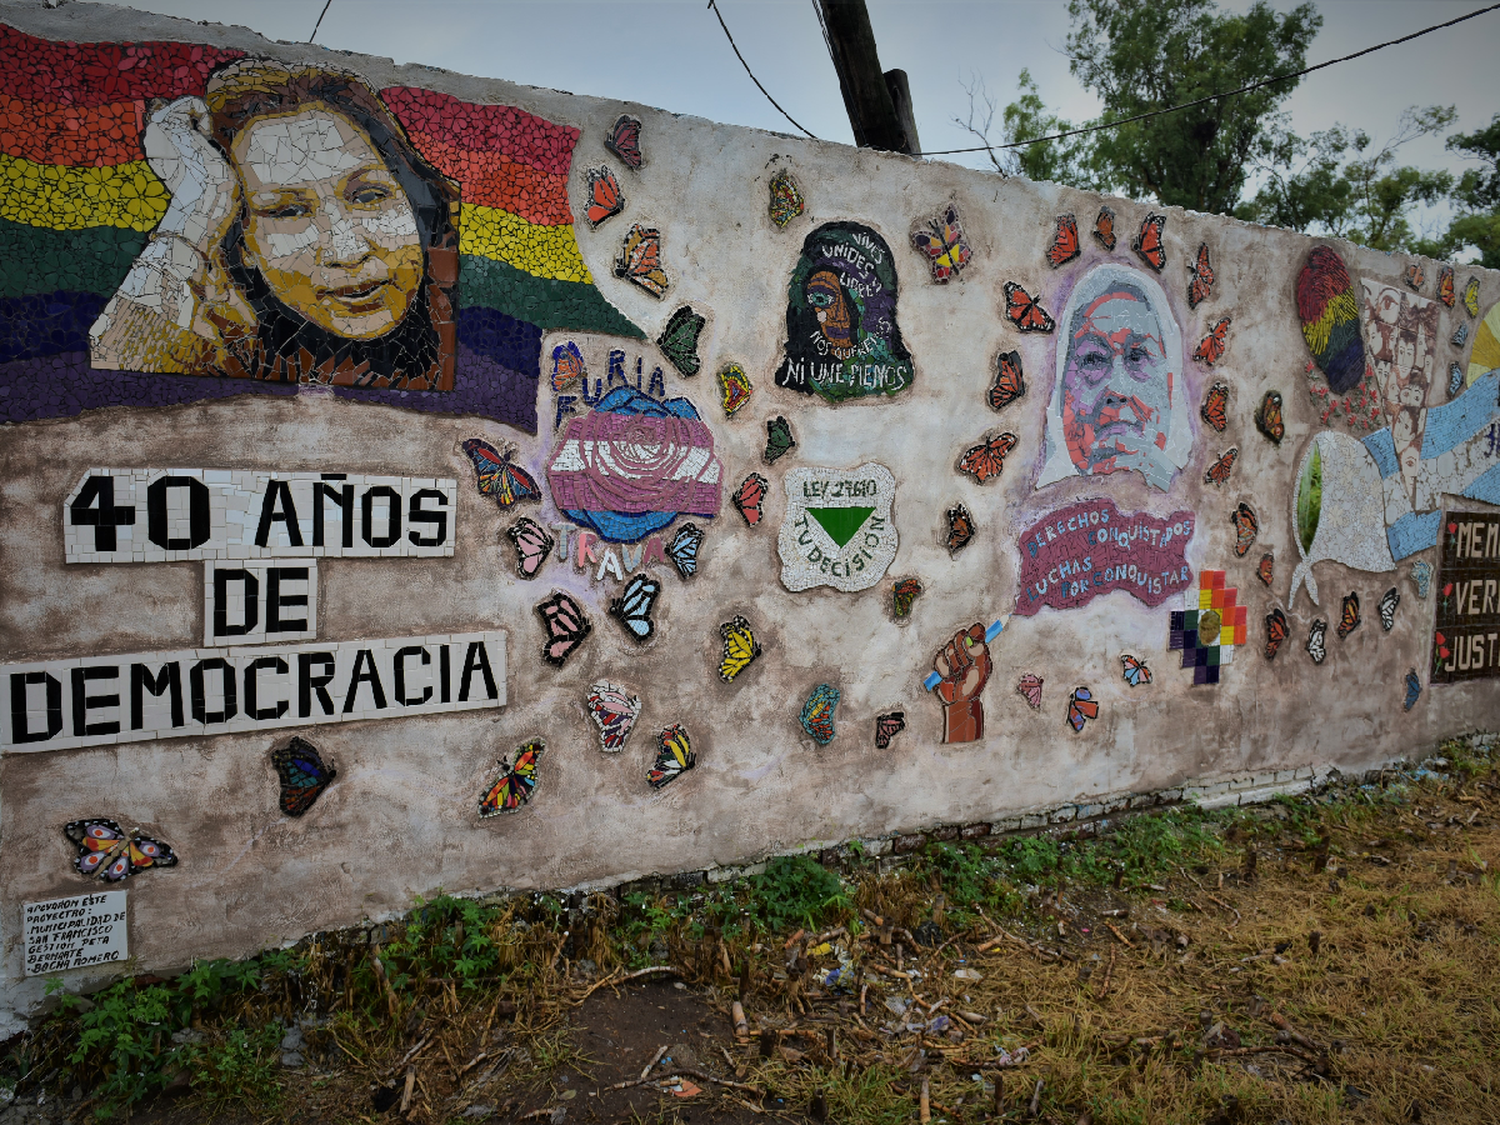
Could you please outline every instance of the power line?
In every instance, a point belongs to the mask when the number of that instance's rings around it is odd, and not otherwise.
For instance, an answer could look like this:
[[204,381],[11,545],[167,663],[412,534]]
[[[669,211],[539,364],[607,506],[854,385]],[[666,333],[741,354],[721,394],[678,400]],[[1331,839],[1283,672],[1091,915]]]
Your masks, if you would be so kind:
[[1047,136],[1001,144],[917,153],[912,155],[927,156],[960,154],[1017,148],[1082,135],[1179,111],[1252,91],[1280,82],[1292,79],[1390,47],[1401,44],[1500,9],[1500,2],[1462,16],[1377,45],[1294,72],[1275,76],[1228,92],[1210,95],[1182,104],[1141,113],[1130,117],[1083,127]]
[[776,101],[756,77],[738,48],[717,6],[716,0],[709,0],[708,7],[713,10],[734,52],[749,76],[757,87],[772,105],[794,126],[812,139],[819,139],[789,115]]
[[315,26],[307,42],[312,43],[331,4],[332,0],[325,0],[325,3],[316,22]]

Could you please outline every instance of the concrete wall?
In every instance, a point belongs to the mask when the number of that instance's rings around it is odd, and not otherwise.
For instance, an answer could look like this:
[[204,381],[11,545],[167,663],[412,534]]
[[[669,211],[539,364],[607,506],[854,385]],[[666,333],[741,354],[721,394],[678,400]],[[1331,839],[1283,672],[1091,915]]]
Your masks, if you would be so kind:
[[[3,363],[0,363],[0,983],[7,1012],[26,1011],[42,982],[24,973],[23,906],[106,889],[64,828],[90,818],[166,843],[177,862],[140,868],[127,888],[129,949],[142,970],[243,953],[407,907],[415,894],[563,887],[746,861],[777,850],[995,819],[1175,786],[1366,767],[1495,719],[1495,330],[1500,275],[1391,256],[1218,218],[717,124],[635,106],[264,41],[248,33],[81,5],[4,4]],[[212,566],[255,572],[312,558],[307,630],[226,648],[213,637]],[[269,83],[266,60],[353,71],[367,86],[249,110],[233,82]],[[375,524],[315,549],[308,506],[324,473],[373,490]],[[298,737],[316,749],[333,782],[293,816],[275,753]],[[513,813],[481,817],[480,802],[522,746],[545,741],[530,800]],[[510,505],[482,493],[465,442],[480,438],[539,487]],[[586,705],[592,684],[619,685],[640,707],[623,747],[610,753]],[[1221,571],[1245,624],[1221,599],[1222,637],[1173,615],[1199,606],[1199,584]],[[860,349],[873,394],[794,385]],[[703,318],[696,359],[675,365],[656,342],[681,307]],[[131,665],[182,677],[183,716],[147,690],[131,715]],[[1322,514],[1299,542],[1298,473],[1317,446]],[[525,578],[507,530],[528,516],[555,541]],[[723,626],[742,616],[761,653],[727,683]],[[607,167],[625,201],[594,228],[589,170]],[[790,172],[804,202],[783,228],[771,217],[772,179]],[[639,168],[605,147],[621,114],[639,120]],[[608,612],[657,586],[648,637]],[[332,674],[332,715],[314,689],[299,698],[299,659]],[[685,580],[668,549],[686,522],[704,534]],[[738,364],[754,392],[731,416],[719,372]],[[592,630],[578,643],[536,607],[583,611]],[[752,472],[765,480],[757,523],[731,497]],[[647,781],[685,731],[693,768]],[[192,138],[189,96],[218,97],[217,116]],[[768,422],[784,418],[795,446],[767,462]],[[915,577],[922,592],[897,615],[897,583]],[[207,537],[196,545],[190,496],[203,497]],[[659,231],[659,274],[634,226]],[[1113,250],[1094,232],[1102,206],[1113,211]],[[973,537],[961,550],[949,512],[961,506]],[[277,349],[275,319],[310,345]],[[1278,392],[1282,430],[1255,415]],[[119,970],[116,963],[68,974],[73,985]],[[1268,613],[1288,634],[1267,659]],[[246,124],[207,143],[238,105]],[[1353,592],[1361,624],[1338,637]],[[223,699],[226,668],[237,686],[234,716]]]

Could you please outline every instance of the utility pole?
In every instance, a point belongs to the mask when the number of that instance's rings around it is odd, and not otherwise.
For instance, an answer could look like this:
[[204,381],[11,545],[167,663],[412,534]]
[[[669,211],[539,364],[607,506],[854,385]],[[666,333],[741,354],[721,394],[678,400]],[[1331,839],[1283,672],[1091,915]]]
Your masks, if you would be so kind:
[[857,146],[911,154],[920,151],[907,74],[902,70],[882,71],[865,0],[816,0]]

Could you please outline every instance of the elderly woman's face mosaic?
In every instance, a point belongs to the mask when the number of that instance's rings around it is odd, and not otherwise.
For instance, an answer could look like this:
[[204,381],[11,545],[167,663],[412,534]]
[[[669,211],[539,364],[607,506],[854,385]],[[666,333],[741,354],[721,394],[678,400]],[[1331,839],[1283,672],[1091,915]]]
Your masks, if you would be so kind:
[[1118,455],[1137,452],[1148,443],[1164,449],[1170,424],[1172,376],[1157,315],[1141,295],[1124,290],[1107,295],[1088,308],[1066,343],[1068,352],[1063,374],[1063,414],[1070,455],[1081,472],[1106,471]]

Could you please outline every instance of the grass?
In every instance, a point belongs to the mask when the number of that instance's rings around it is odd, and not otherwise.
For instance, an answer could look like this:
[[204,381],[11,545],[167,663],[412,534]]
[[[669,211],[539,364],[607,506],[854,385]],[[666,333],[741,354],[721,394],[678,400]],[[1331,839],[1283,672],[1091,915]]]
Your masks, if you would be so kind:
[[[1038,1078],[1040,1118],[1070,1125],[1088,1113],[1094,1124],[1382,1121],[1500,1121],[1500,780],[1485,749],[1460,739],[1441,747],[1442,765],[1241,810],[1175,808],[1130,817],[1099,836],[1042,835],[932,844],[894,866],[856,854],[845,877],[804,856],[774,859],[758,877],[686,891],[636,889],[568,904],[552,895],[476,901],[441,895],[375,932],[327,934],[244,962],[203,962],[174,980],[127,979],[85,1000],[71,997],[0,1059],[0,1082],[20,1091],[86,1089],[82,1111],[107,1120],[183,1084],[208,1112],[252,1107],[262,1122],[312,1113],[332,1123],[368,1117],[372,1088],[399,1099],[412,1075],[410,1121],[454,1121],[473,1103],[554,1097],[558,1073],[594,1071],[575,1043],[569,1019],[591,987],[649,965],[672,964],[716,1015],[720,1046],[735,1053],[733,1079],[796,1119],[819,1096],[833,1122],[910,1122],[925,1078],[936,1122],[993,1121],[997,1082],[1006,1120],[1026,1120]],[[279,1037],[295,1022],[304,1030],[309,1071],[292,1074],[279,1067]],[[728,1002],[740,997],[756,1034],[747,1048],[729,1036]],[[702,1108],[668,1105],[662,1122]],[[762,1037],[788,1048],[761,1055]],[[837,1028],[836,1057],[821,1039]]]

